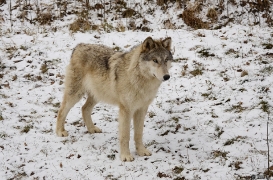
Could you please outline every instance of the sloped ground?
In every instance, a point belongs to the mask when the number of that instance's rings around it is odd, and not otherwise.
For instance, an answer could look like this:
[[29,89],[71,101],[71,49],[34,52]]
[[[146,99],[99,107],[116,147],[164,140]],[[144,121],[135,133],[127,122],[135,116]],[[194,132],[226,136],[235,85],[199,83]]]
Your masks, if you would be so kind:
[[0,29],[0,34],[4,34],[8,32],[31,34],[33,30],[40,33],[49,32],[55,32],[65,28],[69,28],[71,32],[94,32],[111,32],[116,31],[123,32],[129,30],[147,32],[157,31],[163,29],[179,29],[189,27],[196,29],[219,29],[231,24],[237,24],[249,26],[258,25],[262,27],[273,27],[273,4],[272,0],[222,0],[218,1],[210,0],[149,0],[145,1],[141,0],[126,1],[122,0],[106,0],[102,1],[98,0],[91,1],[87,0],[83,1],[65,0],[67,1],[58,0],[54,1],[50,0],[46,0],[12,1],[0,0],[0,23],[4,24]]
[[[132,32],[100,34],[77,33],[72,36],[65,32],[37,34],[33,36],[23,35],[12,35],[8,37],[2,37],[1,46],[1,77],[0,81],[1,109],[0,143],[1,151],[0,176],[9,179],[94,179],[148,179],[238,179],[265,172],[267,166],[266,125],[268,117],[264,107],[272,107],[272,89],[273,55],[269,45],[272,40],[272,30],[266,28],[234,26],[212,31],[207,30],[187,31],[183,30],[169,31],[164,30],[153,33]],[[175,61],[171,70],[172,78],[167,82],[163,83],[156,99],[150,107],[146,120],[144,140],[149,148],[154,154],[150,157],[139,157],[135,155],[136,159],[133,163],[124,163],[119,160],[119,151],[117,135],[117,108],[100,104],[95,108],[93,117],[98,126],[102,128],[104,133],[100,134],[88,134],[81,119],[80,108],[83,102],[74,107],[67,118],[67,126],[70,136],[66,138],[57,138],[54,131],[57,112],[62,96],[64,70],[69,61],[70,54],[74,46],[80,42],[86,42],[99,43],[127,50],[139,43],[148,36],[159,38],[167,35],[173,38],[173,50]],[[272,122],[270,117],[269,137],[272,137]],[[131,141],[131,149],[134,154],[134,145]],[[272,138],[268,141],[272,150]]]
[[[104,14],[102,9],[95,9],[85,18],[90,20],[91,29],[73,33],[68,30],[77,17],[72,12],[77,10],[79,2],[69,3],[66,11],[53,3],[53,9],[57,16],[41,26],[41,19],[35,19],[35,7],[41,7],[42,12],[46,12],[49,1],[43,1],[39,6],[24,4],[17,5],[12,1],[12,20],[9,19],[8,2],[1,6],[0,25],[1,38],[0,46],[0,176],[4,179],[177,179],[228,179],[250,179],[252,175],[262,177],[267,168],[267,121],[269,120],[269,154],[272,158],[272,85],[273,62],[272,43],[273,33],[272,28],[265,26],[264,12],[250,11],[250,3],[241,8],[238,4],[229,4],[229,18],[222,17],[228,12],[225,8],[219,18],[220,25],[230,18],[238,16],[233,22],[248,24],[261,24],[261,26],[241,26],[230,23],[218,30],[194,30],[187,28],[179,15],[184,11],[168,4],[158,5],[149,1],[136,7],[143,16],[135,20],[136,29],[130,29],[129,24],[130,18],[109,20],[117,15],[115,11],[109,12],[107,21],[98,18],[98,14]],[[144,140],[153,153],[152,157],[141,157],[135,156],[136,160],[131,163],[124,163],[119,160],[119,150],[117,134],[117,107],[100,104],[95,107],[93,118],[99,127],[103,130],[103,134],[88,134],[81,118],[80,109],[83,101],[77,104],[68,115],[66,125],[70,135],[66,138],[59,138],[54,134],[56,117],[62,97],[64,72],[73,48],[80,42],[104,44],[117,49],[127,51],[144,40],[148,36],[159,38],[171,36],[173,41],[173,53],[175,61],[171,70],[171,79],[163,83],[146,117]],[[23,19],[19,16],[22,10],[28,12]],[[205,7],[198,15],[207,16]],[[135,154],[133,140],[130,149]],[[132,2],[125,7],[135,7]],[[123,6],[119,15],[126,10]],[[247,13],[239,13],[238,8]],[[97,29],[92,29],[94,25],[98,25]],[[272,171],[272,159],[269,165]],[[60,12],[68,13],[62,16]],[[151,32],[142,32],[150,29]],[[136,13],[132,18],[137,18]]]

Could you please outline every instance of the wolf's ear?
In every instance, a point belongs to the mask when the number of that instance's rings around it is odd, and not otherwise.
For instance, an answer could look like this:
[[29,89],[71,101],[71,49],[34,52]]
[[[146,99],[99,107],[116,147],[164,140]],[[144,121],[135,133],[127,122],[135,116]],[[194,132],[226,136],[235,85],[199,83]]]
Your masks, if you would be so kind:
[[150,37],[149,37],[147,38],[146,38],[142,44],[142,52],[148,52],[154,48],[156,47],[154,40]]
[[170,51],[171,49],[171,41],[172,43],[171,37],[168,37],[162,41],[162,46],[168,50]]

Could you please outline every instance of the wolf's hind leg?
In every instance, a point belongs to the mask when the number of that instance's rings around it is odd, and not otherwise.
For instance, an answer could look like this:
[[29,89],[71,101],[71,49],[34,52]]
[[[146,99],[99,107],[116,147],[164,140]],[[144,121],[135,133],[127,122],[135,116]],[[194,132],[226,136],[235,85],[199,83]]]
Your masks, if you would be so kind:
[[133,118],[134,126],[134,137],[136,149],[138,155],[141,156],[150,156],[152,154],[149,150],[144,147],[142,139],[143,135],[143,131],[145,115],[146,115],[147,111],[148,108],[146,107],[144,108],[138,109],[134,114]]
[[79,95],[70,95],[66,92],[65,92],[63,100],[59,111],[58,114],[56,127],[56,131],[57,135],[61,137],[65,137],[68,136],[68,132],[66,131],[64,127],[65,121],[66,118],[68,113],[73,106],[81,99],[81,96]]
[[85,123],[85,124],[87,127],[89,133],[99,133],[103,132],[99,128],[95,126],[91,118],[91,115],[93,108],[97,103],[97,101],[91,96],[89,94],[85,104],[83,105],[82,109],[82,113],[83,119]]

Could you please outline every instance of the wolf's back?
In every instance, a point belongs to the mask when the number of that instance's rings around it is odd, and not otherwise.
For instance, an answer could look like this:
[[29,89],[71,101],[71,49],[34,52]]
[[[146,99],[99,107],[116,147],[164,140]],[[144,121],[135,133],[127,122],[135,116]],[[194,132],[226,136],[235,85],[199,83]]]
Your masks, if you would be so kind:
[[103,45],[87,44],[82,43],[78,45],[77,45],[73,51],[72,54],[71,58],[71,62],[72,66],[77,64],[83,67],[84,68],[88,67],[94,70],[99,69],[104,70],[108,70],[109,68],[109,61],[110,57],[116,52],[111,48]]

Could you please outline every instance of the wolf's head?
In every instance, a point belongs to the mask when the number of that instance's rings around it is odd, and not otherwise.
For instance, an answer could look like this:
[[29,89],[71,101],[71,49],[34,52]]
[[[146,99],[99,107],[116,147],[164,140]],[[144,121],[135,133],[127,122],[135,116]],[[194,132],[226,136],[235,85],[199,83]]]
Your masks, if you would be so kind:
[[141,45],[141,51],[140,58],[141,62],[140,65],[142,70],[147,73],[148,76],[153,76],[157,78],[157,79],[161,81],[165,81],[169,79],[170,77],[168,70],[170,69],[171,65],[171,61],[173,61],[173,58],[171,52],[170,53],[171,47],[171,38],[169,37],[163,40],[154,40],[150,37],[147,37]]

